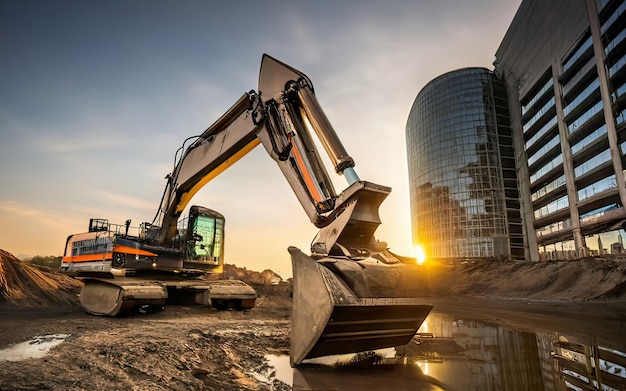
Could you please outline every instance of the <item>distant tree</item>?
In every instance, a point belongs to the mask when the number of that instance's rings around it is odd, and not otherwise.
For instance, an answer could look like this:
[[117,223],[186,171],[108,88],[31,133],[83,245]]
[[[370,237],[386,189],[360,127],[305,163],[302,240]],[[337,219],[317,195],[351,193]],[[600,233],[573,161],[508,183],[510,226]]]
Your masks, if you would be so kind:
[[31,259],[27,261],[30,263],[36,265],[44,266],[49,268],[56,269],[60,268],[62,260],[62,256],[42,256],[36,255]]

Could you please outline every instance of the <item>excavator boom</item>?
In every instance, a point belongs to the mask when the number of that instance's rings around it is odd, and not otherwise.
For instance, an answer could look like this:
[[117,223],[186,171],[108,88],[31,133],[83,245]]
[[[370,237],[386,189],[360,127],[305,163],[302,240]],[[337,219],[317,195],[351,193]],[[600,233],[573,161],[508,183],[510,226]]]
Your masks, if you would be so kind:
[[168,244],[176,233],[178,219],[195,193],[206,184],[237,161],[260,143],[257,134],[259,126],[252,117],[255,113],[254,108],[258,101],[258,95],[252,91],[244,94],[223,116],[197,138],[183,153],[182,157],[175,164],[173,172],[166,177],[167,182],[161,204],[154,221],[160,228],[158,235],[154,240],[157,244]]
[[323,165],[310,130],[315,133],[331,160],[337,173],[345,175],[350,184],[359,180],[354,169],[354,161],[347,153],[315,97],[312,84],[306,75],[269,56],[263,55],[259,80],[259,92],[251,91],[245,94],[219,119],[201,134],[182,154],[169,176],[159,210],[153,223],[160,228],[154,243],[167,243],[175,236],[177,220],[195,193],[206,184],[258,145],[262,143],[267,152],[277,163],[311,221],[318,227],[328,225],[330,212],[336,209],[335,200],[338,196],[327,171]]

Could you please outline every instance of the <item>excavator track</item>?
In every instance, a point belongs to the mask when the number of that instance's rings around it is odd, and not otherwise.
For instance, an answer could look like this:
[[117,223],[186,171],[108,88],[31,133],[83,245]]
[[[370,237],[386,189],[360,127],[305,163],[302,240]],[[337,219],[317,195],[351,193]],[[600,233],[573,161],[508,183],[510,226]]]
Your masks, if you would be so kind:
[[171,281],[160,281],[167,286],[168,294],[168,303],[195,304],[211,306],[219,310],[233,309],[238,310],[248,310],[254,307],[258,295],[254,289],[242,281],[236,280],[169,280]]
[[138,308],[144,307],[150,309],[162,309],[165,305],[168,295],[166,286],[158,282],[123,279],[108,279],[87,278],[83,279],[84,285],[80,293],[80,301],[81,305],[85,311],[93,315],[110,316],[120,316],[131,312]]
[[257,295],[255,290],[243,282],[238,280],[218,280],[211,282],[211,286],[209,292],[209,299],[212,306],[219,310],[229,309],[244,310],[248,310],[254,307]]
[[214,307],[219,310],[229,309],[246,310],[253,308],[258,295],[253,288],[241,281],[235,280],[216,280],[212,281],[198,280],[148,280],[136,278],[117,278],[113,279],[95,278],[83,278],[84,285],[80,293],[80,301],[84,310],[91,314],[105,316],[122,316],[140,309],[150,312],[161,310],[168,304],[196,304]]

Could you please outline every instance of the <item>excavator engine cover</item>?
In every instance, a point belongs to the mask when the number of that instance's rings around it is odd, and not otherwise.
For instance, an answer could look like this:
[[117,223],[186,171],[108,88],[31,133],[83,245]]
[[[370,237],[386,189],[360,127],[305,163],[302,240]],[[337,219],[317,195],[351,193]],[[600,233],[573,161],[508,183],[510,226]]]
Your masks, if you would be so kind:
[[290,360],[292,365],[299,365],[306,359],[334,354],[366,351],[388,347],[405,345],[411,340],[433,307],[423,304],[412,291],[412,287],[420,282],[411,281],[412,265],[400,263],[390,265],[381,263],[373,259],[358,261],[346,259],[324,258],[315,260],[294,247],[290,247],[294,279],[293,306],[291,337]]

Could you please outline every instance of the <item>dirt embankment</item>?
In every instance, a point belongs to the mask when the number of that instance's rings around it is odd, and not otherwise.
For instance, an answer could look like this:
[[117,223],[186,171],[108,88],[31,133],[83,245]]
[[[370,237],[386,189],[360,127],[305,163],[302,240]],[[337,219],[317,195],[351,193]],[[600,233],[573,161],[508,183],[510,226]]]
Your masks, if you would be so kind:
[[573,261],[554,261],[533,263],[523,262],[481,261],[470,261],[443,263],[431,262],[424,265],[421,273],[424,286],[424,297],[451,297],[478,296],[488,298],[514,298],[553,301],[581,301],[619,297],[626,295],[626,258],[587,258]]
[[[81,281],[47,267],[32,265],[27,262],[23,262],[5,250],[0,249],[0,304],[26,307],[69,306],[78,306],[78,293],[83,285]],[[254,271],[232,265],[226,263],[223,275],[217,276],[220,278],[241,280],[261,290],[267,285],[280,286],[288,290],[289,281],[285,281],[277,274],[269,269],[261,272]]]
[[[488,298],[514,298],[553,301],[581,301],[626,296],[626,257],[609,258],[589,258],[572,261],[553,261],[537,263],[477,260],[443,262],[429,261],[424,266],[417,266],[415,272],[405,277],[415,288],[413,292],[424,297],[453,297],[476,296]],[[22,306],[77,306],[77,294],[83,283],[56,271],[33,266],[18,259],[0,248],[0,304],[5,303]],[[291,281],[283,281],[281,277],[269,269],[259,273],[232,265],[225,265],[223,278],[241,280],[262,291],[268,286],[280,286],[284,297],[290,293]]]
[[4,303],[20,306],[35,307],[55,305],[68,306],[76,305],[78,301],[77,293],[82,285],[80,281],[53,270],[37,267],[21,261],[8,252],[0,249],[0,304]]
[[249,284],[258,285],[276,285],[284,281],[282,277],[271,270],[267,269],[261,272],[250,270],[244,267],[242,268],[229,264],[224,264],[224,272],[222,278],[227,279],[236,279],[241,280]]

